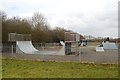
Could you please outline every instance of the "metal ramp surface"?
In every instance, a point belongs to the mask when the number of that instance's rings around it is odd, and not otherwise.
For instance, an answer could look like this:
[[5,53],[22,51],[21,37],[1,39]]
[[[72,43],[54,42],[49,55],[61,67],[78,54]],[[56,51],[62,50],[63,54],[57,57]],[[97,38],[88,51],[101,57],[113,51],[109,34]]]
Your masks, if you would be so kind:
[[118,49],[118,48],[116,43],[103,43],[103,48],[106,49],[114,49],[112,50],[117,49]]
[[55,54],[57,52],[53,51],[40,51],[35,48],[33,47],[35,46],[33,46],[31,41],[16,41],[16,45],[17,47],[16,52],[17,52],[21,51],[22,53],[31,54]]
[[104,51],[103,47],[96,47],[96,52],[104,52]]
[[58,51],[40,51],[38,50],[33,46],[31,41],[16,41],[16,48],[17,46],[16,51],[17,53],[22,52],[22,53],[31,54],[47,54],[60,55],[65,55],[65,45],[63,45],[63,47]]

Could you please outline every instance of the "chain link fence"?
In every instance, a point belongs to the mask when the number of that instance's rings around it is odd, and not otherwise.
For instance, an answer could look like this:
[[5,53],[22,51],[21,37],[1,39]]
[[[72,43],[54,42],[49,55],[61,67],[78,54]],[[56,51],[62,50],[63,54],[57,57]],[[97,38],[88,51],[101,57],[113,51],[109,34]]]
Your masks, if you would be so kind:
[[[30,54],[16,53],[16,43],[11,43],[7,44],[9,43],[5,44],[4,42],[2,49],[2,56],[4,57],[13,58],[28,59],[38,60],[51,61],[80,61],[79,56],[80,55],[73,55],[75,54],[69,55],[65,55],[64,53],[64,55],[50,54]],[[60,51],[63,47],[64,46],[57,46],[56,43],[33,43],[33,46],[40,51],[55,51],[56,53]],[[75,52],[78,52],[78,48],[77,50],[74,46],[71,47],[73,47],[71,51],[73,52],[77,51]],[[60,53],[62,54],[62,52]],[[65,53],[65,50],[64,51]]]
[[[64,54],[65,55],[51,54],[30,54],[16,53],[16,44],[14,43],[8,43],[10,44],[6,43],[8,44],[3,44],[2,51],[2,57],[12,58],[25,59],[39,60],[50,61],[73,61],[71,62],[75,61],[84,62],[89,62],[104,63],[118,63],[118,50],[105,50],[105,52],[96,52],[96,46],[78,47],[80,48],[77,47],[76,49],[75,45],[77,44],[72,44],[71,47],[72,47],[71,50],[73,54],[66,55]],[[33,43],[34,47],[40,51],[55,51],[55,52],[59,51],[63,49],[63,46],[56,46],[56,43]],[[76,51],[77,55],[73,53],[75,53]],[[62,51],[61,53],[63,53]],[[64,51],[65,53],[65,50]]]

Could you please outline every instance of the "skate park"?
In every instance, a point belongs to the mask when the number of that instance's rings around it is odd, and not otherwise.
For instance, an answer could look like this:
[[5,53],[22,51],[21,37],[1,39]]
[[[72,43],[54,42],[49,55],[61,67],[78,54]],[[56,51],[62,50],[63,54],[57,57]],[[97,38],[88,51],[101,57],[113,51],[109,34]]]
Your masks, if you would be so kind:
[[116,0],[95,0],[91,1],[87,0],[59,0],[61,1],[55,0],[37,0],[39,1],[32,0],[26,1],[22,0],[16,1],[11,1],[1,0],[1,9],[0,14],[1,12],[0,45],[1,56],[0,63],[0,72],[3,80],[8,79],[32,79],[46,79],[50,80],[55,79],[66,79],[70,80],[72,79],[79,80],[79,78],[85,80],[90,78],[91,79],[112,79],[117,80],[119,77],[119,57],[120,59],[119,53],[120,43],[119,24],[120,18],[118,9],[120,9],[119,2]]
[[[9,41],[14,41],[15,43],[15,45],[13,47],[15,46],[15,48],[9,48],[11,49],[10,52],[5,52],[1,55],[4,57],[16,58],[23,59],[31,59],[36,60],[38,59],[46,61],[74,61],[87,62],[104,63],[118,63],[118,49],[116,44],[111,42],[103,43],[103,46],[97,45],[99,46],[94,46],[86,45],[89,43],[85,42],[86,43],[81,43],[80,38],[78,33],[72,32],[65,32],[65,41],[59,41],[59,44],[61,44],[61,46],[56,45],[56,43],[52,44],[51,42],[52,45],[49,44],[49,46],[45,43],[41,45],[36,44],[38,45],[32,43],[31,38],[31,36],[28,37],[28,34],[27,37],[29,38],[25,39],[21,37],[21,36],[25,35],[24,34],[20,36],[18,40],[15,37],[17,35],[17,36],[20,35],[20,34],[14,34],[15,35],[14,37],[13,34],[11,34],[9,34]],[[82,41],[87,41],[85,40],[84,40]],[[80,45],[82,44],[82,46]],[[25,40],[27,41],[24,41]],[[84,45],[86,46],[83,46]]]

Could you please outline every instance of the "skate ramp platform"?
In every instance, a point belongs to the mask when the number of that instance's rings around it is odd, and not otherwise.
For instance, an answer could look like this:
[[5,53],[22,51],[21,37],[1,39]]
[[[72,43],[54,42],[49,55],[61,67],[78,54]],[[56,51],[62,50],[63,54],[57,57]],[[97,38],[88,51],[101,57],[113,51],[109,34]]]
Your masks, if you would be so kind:
[[63,47],[59,50],[61,51],[56,52],[55,56],[56,55],[65,55],[65,45],[63,45]]
[[103,47],[96,47],[96,52],[104,52],[104,51]]
[[103,48],[105,49],[107,49],[110,50],[108,49],[113,50],[118,49],[118,47],[116,43],[103,43]]
[[63,46],[66,44],[62,41],[60,41],[60,44]]
[[33,46],[31,41],[16,41],[16,48],[17,46],[16,51],[17,53],[22,52],[22,53],[31,54],[55,54],[57,52],[53,51],[40,51],[38,50]]

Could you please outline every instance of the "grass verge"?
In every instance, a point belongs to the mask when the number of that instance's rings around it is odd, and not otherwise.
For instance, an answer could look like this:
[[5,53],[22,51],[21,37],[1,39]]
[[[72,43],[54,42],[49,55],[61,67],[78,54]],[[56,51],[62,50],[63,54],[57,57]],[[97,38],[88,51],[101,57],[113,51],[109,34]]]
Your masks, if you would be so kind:
[[62,62],[48,61],[48,62],[37,60],[31,60],[19,59],[15,59],[3,58],[2,63],[2,69],[3,67],[2,72],[3,78],[118,78],[118,65],[116,64],[109,64],[105,63],[101,64],[92,63],[82,62],[83,63],[77,62]]

